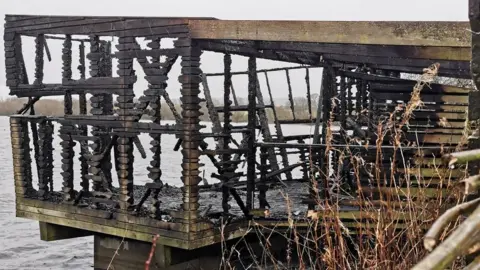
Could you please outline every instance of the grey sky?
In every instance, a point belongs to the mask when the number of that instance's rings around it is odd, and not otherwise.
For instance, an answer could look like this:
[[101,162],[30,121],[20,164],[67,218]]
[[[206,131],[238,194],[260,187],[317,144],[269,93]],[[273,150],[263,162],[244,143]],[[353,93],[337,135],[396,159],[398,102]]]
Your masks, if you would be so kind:
[[[237,1],[207,0],[202,1],[194,0],[170,0],[166,1],[152,0],[136,0],[132,1],[118,0],[80,0],[76,1],[42,0],[0,0],[0,15],[3,19],[5,14],[69,15],[114,16],[170,16],[215,17],[221,19],[270,20],[359,20],[380,21],[384,20],[395,21],[468,21],[468,0],[405,0],[399,1],[377,0],[292,0],[278,0],[274,1],[248,0]],[[55,59],[50,63],[46,63],[45,82],[58,82],[61,76],[61,63],[60,59],[61,42],[48,41]],[[218,72],[222,70],[222,55],[207,53],[202,56],[202,67],[205,72]],[[285,74],[273,74],[271,79],[277,97],[286,97]],[[299,71],[292,74],[292,78],[295,96],[305,96],[304,75],[303,71]],[[24,52],[30,76],[33,75],[34,54],[33,49],[33,40],[26,40]],[[2,52],[0,56],[0,97],[8,97],[8,90],[5,86],[4,61]],[[169,88],[172,97],[179,97],[179,86],[175,78],[179,72],[177,66],[172,72]],[[233,70],[246,70],[246,60],[235,56],[233,63]],[[221,97],[221,78],[211,82],[213,96]],[[235,78],[234,82],[239,90],[239,95],[244,96],[241,89],[245,87],[246,78]],[[312,73],[312,92],[318,91],[319,83],[319,73]],[[279,62],[267,61],[259,61],[258,68],[266,68],[279,66]],[[136,72],[139,76],[139,81],[135,92],[139,95],[145,86],[141,73]],[[4,36],[2,27],[0,35]],[[0,47],[3,52],[3,42]]]

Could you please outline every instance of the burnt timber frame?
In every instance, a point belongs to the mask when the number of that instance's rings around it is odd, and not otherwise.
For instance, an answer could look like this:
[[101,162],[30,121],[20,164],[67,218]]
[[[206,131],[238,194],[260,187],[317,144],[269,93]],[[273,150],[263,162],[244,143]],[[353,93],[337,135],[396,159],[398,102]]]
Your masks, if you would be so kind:
[[[274,168],[271,154],[276,147],[284,155],[291,148],[299,150],[303,160],[304,180],[310,177],[311,166],[305,163],[309,157],[315,166],[324,167],[330,162],[325,160],[326,137],[317,130],[325,130],[332,108],[331,99],[339,93],[348,98],[341,101],[338,121],[347,130],[348,117],[379,105],[386,95],[395,95],[397,100],[408,100],[413,81],[399,79],[400,72],[420,74],[435,61],[441,64],[439,75],[454,78],[470,78],[471,40],[468,22],[310,22],[228,21],[205,18],[158,18],[7,15],[4,36],[7,85],[11,95],[30,98],[29,103],[10,119],[17,202],[17,216],[77,229],[149,242],[154,234],[160,234],[158,242],[163,245],[185,249],[194,249],[221,242],[220,227],[203,219],[200,214],[200,155],[207,155],[218,170],[216,177],[222,181],[222,208],[224,216],[229,214],[228,198],[232,196],[242,210],[243,216],[225,227],[226,239],[233,239],[243,235],[256,207],[255,193],[258,189],[258,206],[267,208],[267,183],[276,175],[290,172],[295,164]],[[322,67],[324,73],[316,119],[302,119],[316,124],[314,135],[285,138],[258,143],[254,137],[258,119],[267,106],[260,101],[258,75],[269,72],[256,69],[256,59],[267,59],[302,64],[301,68]],[[175,221],[162,221],[161,192],[165,181],[160,168],[162,145],[161,134],[175,134],[183,158],[181,178],[183,185],[178,209],[167,212]],[[230,70],[231,54],[249,57],[247,71],[242,74],[248,75],[248,122],[244,136],[246,148],[232,149],[231,133],[235,131],[230,126],[232,76],[236,74]],[[200,124],[201,85],[207,76],[224,76],[224,124],[211,133],[204,133]],[[137,136],[141,133],[150,133],[153,158],[148,168],[150,181],[140,203],[134,202],[133,149],[143,150]],[[160,107],[162,98],[169,105],[167,86],[168,74],[177,57],[182,68],[179,78],[182,104],[174,125],[161,125]],[[50,35],[64,35],[62,81],[55,84],[43,83],[43,58],[49,39],[61,37]],[[431,102],[452,102],[467,107],[476,94],[466,89],[442,85],[432,85],[434,93],[428,96]],[[60,125],[63,187],[60,193],[47,188],[52,181],[52,141],[54,124]],[[56,118],[23,114],[28,111],[33,115],[35,101],[46,96],[63,96],[65,100],[65,116]],[[28,83],[22,51],[21,36],[36,37],[35,78]],[[223,74],[203,74],[200,66],[202,51],[225,53]],[[231,180],[244,176],[235,172],[238,161],[231,154],[245,155],[247,160],[246,197],[244,202]],[[145,72],[149,86],[138,100],[134,100],[133,86],[137,79],[132,65],[137,60]],[[73,150],[76,143],[81,145],[80,156],[82,185],[74,186]],[[72,79],[72,43],[80,46],[81,79]],[[39,181],[38,191],[33,186],[30,147],[33,141]],[[458,134],[425,134],[431,142],[439,138],[450,141],[460,140]],[[137,215],[142,203],[151,195],[152,203],[148,216]],[[116,169],[120,187],[117,194],[112,195],[111,167]],[[86,198],[88,204],[114,205],[112,209],[79,207]],[[111,45],[101,37],[118,37],[117,52],[111,53]],[[160,48],[161,38],[175,38],[174,48]],[[79,95],[81,111],[78,115],[72,111],[72,98]],[[149,106],[154,120],[148,123],[138,122]],[[217,138],[218,148],[211,150],[203,140],[208,137]],[[268,226],[277,226],[278,221],[259,219],[258,223]],[[112,76],[112,57],[118,60],[117,77]],[[146,38],[148,49],[141,49],[135,38]],[[470,109],[470,120],[480,119],[476,109]],[[87,114],[86,94],[90,95],[91,112]],[[459,129],[463,121],[452,116]],[[479,73],[472,64],[475,83]],[[445,93],[457,93],[450,97],[436,96]],[[117,97],[117,108],[113,108],[113,95]],[[351,92],[353,85],[358,90],[354,97]],[[301,143],[313,137],[313,144]],[[478,31],[476,24],[472,21],[472,30]],[[375,149],[365,149],[366,156]],[[455,113],[443,112],[447,118]],[[85,59],[89,60],[90,68],[86,68]],[[295,139],[301,144],[288,144]],[[255,158],[260,151],[260,164]],[[29,125],[34,127],[30,138]],[[418,112],[428,116],[433,112]],[[307,147],[313,153],[307,157]],[[89,44],[89,54],[84,53]],[[116,164],[111,164],[111,154]],[[77,39],[77,35],[89,37]],[[432,145],[432,151],[440,148]],[[50,201],[54,197],[61,201]]]

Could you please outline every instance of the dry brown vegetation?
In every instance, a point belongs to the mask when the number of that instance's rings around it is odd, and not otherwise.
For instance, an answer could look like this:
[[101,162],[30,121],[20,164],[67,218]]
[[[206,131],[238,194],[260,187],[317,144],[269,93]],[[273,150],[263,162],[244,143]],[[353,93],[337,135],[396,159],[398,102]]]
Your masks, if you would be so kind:
[[[345,193],[338,184],[333,190],[333,195],[328,201],[322,197],[323,191],[319,188],[316,179],[312,179],[316,197],[316,211],[310,211],[303,219],[293,212],[288,194],[284,194],[285,202],[288,206],[288,230],[279,230],[265,227],[257,222],[251,222],[248,232],[256,232],[259,242],[252,244],[246,236],[224,252],[225,258],[222,262],[222,269],[232,269],[231,258],[245,250],[252,258],[241,263],[246,267],[256,269],[411,269],[429,253],[423,246],[424,235],[434,221],[448,208],[462,203],[465,199],[461,189],[456,188],[458,183],[452,180],[452,170],[446,169],[441,159],[434,160],[427,167],[435,172],[434,176],[427,177],[421,174],[420,166],[411,164],[404,156],[402,148],[404,144],[402,128],[407,125],[415,108],[422,105],[419,94],[424,86],[428,86],[438,67],[432,66],[414,87],[411,101],[404,108],[396,108],[389,118],[378,123],[377,135],[377,146],[389,141],[396,151],[389,155],[390,165],[385,165],[385,154],[378,148],[375,160],[366,160],[348,147],[338,150],[331,142],[327,142],[327,152],[336,153],[337,160],[332,160],[333,163],[343,164],[346,156],[353,168],[357,192],[346,198],[340,195]],[[390,192],[380,193],[374,198],[367,192],[360,171],[369,171],[370,188],[388,188]],[[445,225],[438,237],[440,241],[456,228],[461,218],[457,216]],[[443,266],[449,269],[463,269],[466,260],[453,256]],[[341,206],[347,203],[358,206],[355,217],[349,216]],[[280,239],[285,242],[287,249],[279,256],[274,243]],[[328,166],[326,170],[319,173],[332,176],[334,181],[343,181],[337,171],[330,173]],[[415,157],[429,159],[419,147]],[[401,170],[419,172],[411,174],[393,174]],[[467,167],[459,166],[460,171],[467,177]],[[392,114],[401,114],[402,119],[396,121]],[[469,137],[468,124],[463,136]],[[441,154],[448,155],[449,151],[445,149]],[[383,170],[390,166],[390,172]],[[327,133],[331,130],[329,122]],[[467,141],[462,139],[461,144]]]

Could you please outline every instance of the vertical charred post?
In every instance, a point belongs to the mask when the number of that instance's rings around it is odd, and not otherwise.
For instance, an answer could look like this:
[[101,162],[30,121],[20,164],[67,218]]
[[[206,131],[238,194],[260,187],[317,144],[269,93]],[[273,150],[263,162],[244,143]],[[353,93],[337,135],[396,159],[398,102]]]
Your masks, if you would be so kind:
[[259,208],[261,209],[265,209],[268,205],[268,203],[266,199],[266,193],[268,189],[267,183],[267,171],[268,167],[267,163],[268,157],[268,152],[266,147],[260,147],[260,183],[258,184],[259,196],[258,194],[259,204]]
[[356,92],[355,95],[355,106],[356,116],[358,117],[360,114],[362,110],[362,93],[363,81],[360,79],[355,79]]
[[[339,94],[340,100],[340,118],[341,132],[344,132],[347,128],[346,120],[347,114],[347,90],[346,79],[344,75],[340,76],[340,96]],[[347,135],[345,134],[344,134],[342,135]]]
[[[69,201],[74,199],[74,187],[73,178],[74,180],[73,164],[74,152],[73,147],[75,146],[75,142],[73,141],[71,136],[74,132],[74,126],[66,123],[64,123],[60,128],[60,134],[62,150],[61,157],[62,155],[62,174],[63,180],[62,185],[63,183],[62,191],[64,196],[64,200]],[[64,97],[64,115],[72,115],[72,98],[71,93],[67,91]]]
[[[62,140],[61,144],[62,148],[62,172],[61,174],[63,178],[62,186],[62,191],[64,196],[64,200],[69,201],[74,199],[75,195],[74,185],[73,181],[74,177],[73,164],[74,152],[73,148],[76,144],[72,139],[71,135],[74,135],[74,126],[68,123],[62,123],[59,132]],[[71,80],[72,74],[71,68],[72,62],[72,47],[71,36],[67,35],[63,44],[62,55],[62,81],[65,82]],[[68,91],[64,94],[64,115],[73,115],[72,94]]]
[[256,167],[256,156],[255,137],[256,115],[256,97],[257,85],[256,62],[256,57],[250,57],[248,61],[248,127],[249,135],[248,142],[247,165],[247,196],[246,205],[247,209],[252,209],[253,205],[253,194],[255,189]]
[[[161,145],[162,139],[161,134],[150,134],[152,139],[150,143],[152,147],[150,149],[152,152],[152,159],[150,165],[147,169],[149,172],[148,177],[152,180],[156,187],[152,192],[150,214],[152,218],[158,218],[160,214],[160,201],[158,198],[160,190],[163,186],[163,182],[161,180],[162,173],[161,166],[161,156],[162,150]],[[166,91],[167,85],[167,73],[163,69],[167,67],[162,67],[162,71],[160,73],[166,77],[158,81],[152,81],[149,85],[148,90],[144,92],[146,99],[150,101],[149,104],[152,110],[151,111],[152,122],[160,124],[161,118],[161,96]],[[147,46],[155,50],[160,49],[161,43],[161,38],[154,38]],[[160,57],[152,57],[152,64],[160,64]]]
[[[85,43],[82,41],[79,45],[79,64],[78,69],[80,74],[80,78],[83,79],[87,78],[86,77],[86,70],[85,51]],[[83,95],[85,94],[80,94]]]
[[[227,136],[223,136],[223,147],[225,150],[229,149],[231,130],[231,119],[232,113],[231,115],[230,108],[232,103],[230,99],[231,85],[232,85],[231,64],[232,62],[230,54],[225,54],[224,57],[224,117],[223,134]],[[222,156],[223,163],[226,164],[231,160],[231,156],[229,153],[224,153]],[[225,165],[227,166],[226,170],[229,170],[230,165]]]
[[72,76],[72,44],[71,35],[66,35],[63,45],[62,54],[63,65],[63,69],[62,78],[65,80],[71,80]]
[[310,76],[309,69],[308,67],[304,70],[306,71],[305,78],[306,85],[307,91],[307,99],[308,107],[309,119],[312,120],[312,110],[311,95],[311,91]]
[[[86,141],[80,143],[84,144],[81,148],[81,154],[79,160],[81,163],[81,186],[83,191],[88,192],[89,190],[88,167],[87,158],[88,146]],[[80,79],[86,79],[85,52],[85,45],[83,41],[79,45],[79,63],[78,69],[80,73]],[[87,101],[85,93],[79,93],[79,115],[87,115]],[[88,126],[83,125],[79,127],[80,135],[87,136],[88,134]]]
[[126,36],[119,37],[117,48],[118,50],[118,69],[117,74],[124,79],[124,91],[117,98],[118,110],[117,112],[121,121],[124,123],[123,131],[118,133],[119,136],[116,142],[117,154],[116,161],[118,162],[116,166],[120,189],[119,201],[121,210],[126,211],[134,204],[133,187],[134,156],[133,153],[133,137],[137,135],[132,132],[133,121],[138,119],[136,111],[132,111],[134,104],[133,84],[136,80],[135,72],[133,68],[133,57],[129,56],[129,52],[136,43],[135,37]]
[[200,123],[201,110],[199,94],[200,93],[199,86],[202,80],[201,75],[200,62],[201,50],[198,46],[195,41],[189,38],[179,38],[174,44],[176,48],[180,50],[182,71],[178,81],[181,82],[182,106],[182,154],[183,158],[182,163],[183,201],[182,208],[184,212],[184,218],[191,224],[196,223],[199,204],[199,197],[198,184],[201,179],[199,176],[199,162],[200,154],[199,147],[202,140],[200,132],[201,127]]
[[347,111],[348,115],[351,116],[353,115],[353,95],[352,90],[354,82],[354,79],[350,78],[347,78],[347,102],[348,100]]
[[[106,41],[101,41],[100,45],[101,60],[99,63],[99,77],[112,77],[112,68],[111,47],[111,43]],[[111,189],[112,185],[112,176],[111,172],[112,168],[111,157],[110,151],[104,153],[103,159],[101,163],[101,167],[105,183],[108,189]],[[113,98],[112,94],[104,94],[100,96],[104,99],[100,102],[103,107],[103,115],[113,115]],[[102,141],[104,145],[109,145],[112,139],[109,133],[111,128],[102,128],[101,131],[103,132]]]
[[[331,115],[333,113],[332,99],[335,94],[336,88],[336,81],[335,70],[332,66],[328,66],[324,69],[324,73],[322,77],[326,81],[323,81],[324,85],[323,110],[322,117],[323,115],[322,124],[322,141],[326,144],[330,144],[327,137],[327,130]],[[318,159],[318,165],[320,181],[323,182],[323,193],[325,198],[329,198],[329,186],[328,181],[329,177],[328,172],[329,172],[330,158],[329,152],[324,149],[320,149]]]
[[[232,84],[231,66],[232,62],[231,55],[226,53],[224,56],[224,117],[223,134],[224,134],[222,146],[224,150],[230,149],[229,148],[231,132],[231,114],[230,110],[232,102],[230,100],[230,95]],[[231,155],[225,151],[226,152],[222,155],[223,169],[223,173],[227,176],[234,171],[233,164],[230,163],[231,159]],[[222,204],[224,213],[228,213],[229,208],[228,201],[230,195],[228,183],[222,186]]]
[[[90,62],[90,77],[101,77],[101,61],[102,57],[101,46],[100,41],[98,36],[92,35],[90,37],[90,51],[87,56]],[[89,174],[90,172],[89,178],[92,179],[92,187],[93,191],[104,191],[103,182],[103,178],[101,175],[101,162],[96,157],[95,159],[91,159],[90,163]],[[98,94],[94,94],[90,99],[91,103],[91,108],[90,113],[93,115],[103,115],[103,96]],[[102,150],[101,148],[102,146],[98,139],[91,145],[92,155],[93,157],[101,155]],[[103,135],[102,128],[93,125],[91,132],[92,136],[98,137]]]
[[11,142],[12,150],[12,156],[14,172],[15,187],[15,191],[18,196],[24,197],[28,194],[30,190],[33,190],[32,181],[31,159],[30,154],[30,145],[28,126],[28,122],[24,119],[17,117],[11,117],[10,120]]
[[35,85],[39,85],[43,84],[43,79],[44,75],[43,71],[44,67],[44,57],[45,39],[43,34],[41,34],[36,37],[35,42],[35,79],[34,83]]
[[288,89],[288,96],[290,104],[290,108],[292,112],[293,121],[294,120],[296,120],[296,118],[294,106],[294,101],[293,96],[291,83],[289,70],[287,69],[285,70],[286,74]]
[[48,192],[53,189],[53,153],[52,149],[53,133],[53,125],[50,120],[42,119],[39,124],[38,133],[39,137],[38,144],[39,146],[37,162],[39,179],[38,178],[38,182],[39,188],[37,193],[40,199],[45,199]]

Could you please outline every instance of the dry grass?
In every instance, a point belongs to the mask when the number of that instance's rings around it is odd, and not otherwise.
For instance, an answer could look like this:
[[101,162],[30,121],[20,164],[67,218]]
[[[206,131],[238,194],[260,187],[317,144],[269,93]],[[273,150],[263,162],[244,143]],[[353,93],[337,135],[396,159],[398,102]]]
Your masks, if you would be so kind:
[[[345,194],[340,185],[332,187],[332,196],[329,200],[321,199],[321,190],[316,188],[316,202],[315,211],[309,213],[310,219],[295,219],[288,194],[283,194],[287,205],[288,230],[264,227],[258,223],[252,222],[249,232],[255,232],[258,237],[257,243],[252,244],[243,238],[223,253],[224,255],[239,254],[245,249],[252,258],[243,260],[244,267],[255,269],[410,269],[428,253],[423,246],[423,236],[431,224],[448,208],[464,201],[464,197],[453,181],[449,170],[441,168],[441,159],[428,166],[437,173],[432,177],[425,177],[419,173],[414,175],[399,174],[399,170],[410,171],[419,171],[419,165],[412,165],[406,158],[402,148],[405,144],[404,131],[416,109],[423,105],[420,96],[422,89],[429,86],[438,71],[438,65],[434,65],[427,69],[413,90],[410,102],[403,107],[396,108],[387,119],[377,122],[377,147],[388,141],[397,149],[388,157],[378,149],[374,160],[366,160],[349,148],[337,149],[331,144],[332,132],[327,124],[327,156],[335,151],[338,159],[333,161],[335,173],[331,174],[329,166],[320,174],[333,175],[334,181],[342,182],[339,165],[335,171],[335,166],[348,160],[354,173],[357,194],[350,194],[354,199],[334,195]],[[361,220],[342,218],[342,208],[347,202],[358,205],[357,216],[366,217]],[[381,188],[389,187],[391,192],[381,193],[374,197],[364,189]],[[282,239],[286,248],[279,254],[271,243],[275,239]],[[464,261],[460,259],[451,264],[450,269],[463,269]],[[455,228],[459,220],[456,220],[445,232],[442,238]],[[416,158],[432,158],[425,155],[419,146]],[[261,245],[259,254],[252,252],[252,245]],[[232,269],[231,263],[223,263],[222,269]],[[317,179],[312,179],[311,185],[317,187]],[[390,160],[390,167],[384,164],[385,159]],[[223,262],[230,262],[230,258],[224,258]],[[401,120],[396,120],[396,115],[401,115]],[[418,141],[409,145],[421,145]],[[469,131],[465,131],[463,136],[468,136]],[[464,144],[467,140],[462,140],[459,144]],[[364,184],[368,179],[369,185]]]

